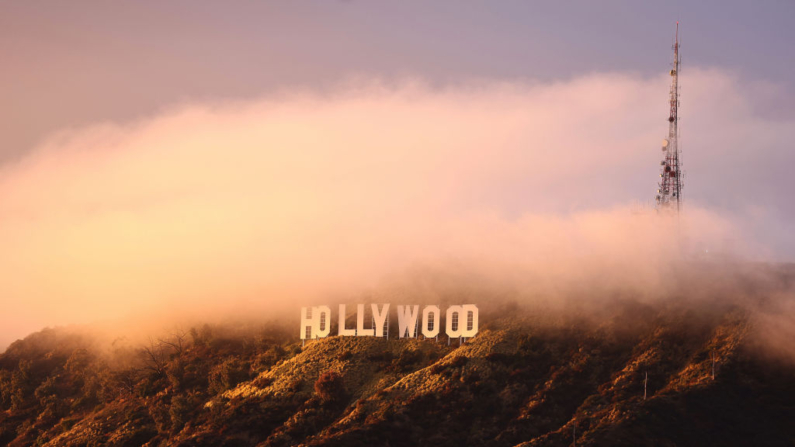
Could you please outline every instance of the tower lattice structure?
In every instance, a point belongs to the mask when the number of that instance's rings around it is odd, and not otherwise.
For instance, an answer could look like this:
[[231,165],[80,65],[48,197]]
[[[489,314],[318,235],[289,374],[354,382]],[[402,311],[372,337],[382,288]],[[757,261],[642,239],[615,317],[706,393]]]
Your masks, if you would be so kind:
[[662,143],[663,158],[661,165],[660,181],[658,185],[656,200],[658,210],[669,209],[679,211],[681,207],[683,182],[683,174],[681,168],[678,128],[679,88],[678,80],[681,62],[679,51],[678,29],[679,25],[677,21],[675,40],[673,47],[674,53],[674,59],[672,68],[670,72],[671,82],[669,101],[670,110],[668,119],[669,123],[668,137]]

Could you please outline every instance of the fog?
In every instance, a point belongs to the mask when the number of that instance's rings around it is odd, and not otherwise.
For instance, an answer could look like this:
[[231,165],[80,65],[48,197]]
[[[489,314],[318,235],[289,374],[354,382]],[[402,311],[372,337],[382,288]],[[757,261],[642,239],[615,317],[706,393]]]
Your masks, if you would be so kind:
[[[681,262],[791,259],[795,246],[787,224],[793,212],[789,174],[781,166],[791,166],[795,121],[757,114],[758,96],[744,95],[740,80],[725,71],[693,69],[687,76],[682,102],[686,208],[679,218],[656,214],[651,208],[660,160],[660,141],[667,131],[667,76],[645,78],[630,74],[596,74],[554,83],[473,81],[434,89],[417,79],[388,84],[371,79],[351,79],[326,93],[292,89],[248,101],[177,104],[136,122],[102,123],[52,134],[20,161],[0,166],[0,347],[45,326],[99,322],[171,323],[175,319],[218,318],[236,313],[297,316],[300,305],[397,290],[417,272],[452,271],[466,278],[527,288],[529,294],[553,299],[565,290],[618,287],[639,295],[662,294],[670,285],[668,272]],[[773,97],[775,86],[754,86]]]

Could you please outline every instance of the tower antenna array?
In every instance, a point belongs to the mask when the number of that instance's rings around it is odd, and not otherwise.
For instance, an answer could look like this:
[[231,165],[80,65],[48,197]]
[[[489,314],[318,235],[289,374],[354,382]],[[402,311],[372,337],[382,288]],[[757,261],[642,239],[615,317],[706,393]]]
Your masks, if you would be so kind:
[[662,142],[663,159],[661,163],[661,170],[656,199],[657,209],[662,210],[667,209],[679,212],[681,207],[683,182],[680,159],[681,152],[678,143],[678,120],[679,92],[678,79],[681,61],[679,51],[678,29],[679,25],[677,20],[676,27],[675,41],[673,46],[674,54],[673,66],[670,72],[671,82],[669,101],[669,129],[667,138]]

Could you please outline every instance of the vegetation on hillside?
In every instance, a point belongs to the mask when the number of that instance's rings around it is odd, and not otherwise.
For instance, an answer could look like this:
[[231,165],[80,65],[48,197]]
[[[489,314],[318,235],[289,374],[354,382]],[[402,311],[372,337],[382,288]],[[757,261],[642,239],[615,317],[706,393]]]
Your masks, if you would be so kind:
[[761,326],[752,309],[732,300],[691,301],[677,299],[649,303],[629,297],[601,303],[599,316],[582,304],[531,312],[516,305],[485,309],[479,336],[459,345],[458,341],[359,337],[331,337],[302,345],[295,337],[295,328],[266,323],[260,326],[208,325],[156,334],[145,343],[101,341],[73,329],[46,329],[13,344],[0,357],[0,444],[14,446],[192,446],[391,445],[568,446],[576,436],[577,445],[792,445],[795,441],[795,364],[783,356],[774,356],[760,347]]

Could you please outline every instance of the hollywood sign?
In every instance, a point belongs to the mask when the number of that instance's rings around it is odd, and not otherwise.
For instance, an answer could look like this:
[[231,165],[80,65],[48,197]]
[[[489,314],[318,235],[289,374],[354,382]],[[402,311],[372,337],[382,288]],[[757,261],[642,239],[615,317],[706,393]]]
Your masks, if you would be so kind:
[[[369,320],[366,325],[365,304],[357,304],[356,326],[348,328],[346,324],[346,304],[340,304],[338,316],[339,320],[337,336],[350,336],[389,337],[389,315],[390,304],[371,304]],[[418,305],[397,305],[399,338],[416,338],[420,332],[426,338],[438,338],[440,331],[440,307],[433,305],[425,306],[420,314]],[[446,321],[445,334],[450,338],[472,338],[478,333],[478,309],[474,304],[449,306],[446,310]],[[300,336],[302,340],[324,338],[331,334],[331,309],[327,306],[316,306],[314,307],[302,307]]]

